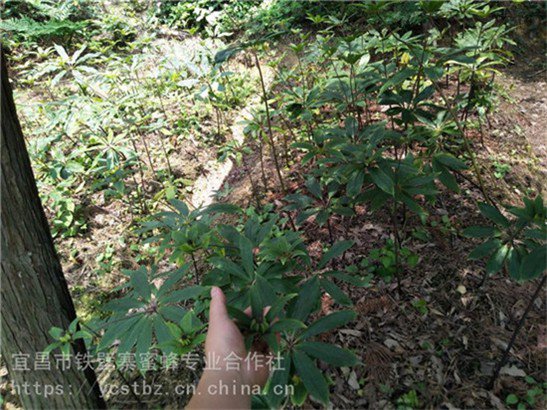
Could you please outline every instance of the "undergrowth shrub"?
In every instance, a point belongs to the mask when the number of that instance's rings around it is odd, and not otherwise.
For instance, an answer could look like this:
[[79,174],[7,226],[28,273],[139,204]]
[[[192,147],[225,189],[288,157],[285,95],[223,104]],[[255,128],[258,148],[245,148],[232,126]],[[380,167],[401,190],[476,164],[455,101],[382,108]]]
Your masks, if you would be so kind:
[[[156,221],[145,222],[144,229],[159,233],[149,238],[151,242],[159,241],[161,252],[169,255],[181,267],[171,272],[158,272],[155,267],[148,271],[144,266],[135,271],[124,271],[129,280],[121,286],[123,297],[112,300],[104,308],[111,313],[103,323],[96,323],[95,332],[106,330],[97,347],[98,351],[115,350],[121,366],[131,350],[141,355],[155,348],[166,354],[185,354],[203,342],[205,329],[203,323],[208,307],[209,292],[212,285],[221,287],[226,294],[229,312],[241,327],[247,346],[266,342],[272,352],[282,363],[273,374],[261,400],[270,407],[277,407],[288,399],[274,394],[273,385],[294,385],[296,393],[290,398],[295,405],[301,405],[309,394],[325,404],[328,400],[328,382],[315,364],[317,359],[338,367],[357,364],[356,356],[348,350],[316,340],[318,335],[349,323],[355,318],[355,312],[344,310],[322,317],[316,316],[321,307],[319,295],[326,290],[340,306],[352,306],[351,300],[338,285],[345,282],[359,287],[365,284],[361,277],[328,268],[331,264],[353,245],[350,241],[337,242],[318,260],[311,260],[300,234],[286,229],[276,213],[246,213],[234,206],[216,205],[202,211],[189,211],[183,202],[172,200],[174,210],[157,214]],[[237,222],[231,226],[221,223],[219,217],[226,212],[236,216]],[[181,289],[180,285],[189,280],[196,284]],[[243,312],[249,305],[252,311],[250,317]],[[124,340],[114,348],[115,339]],[[192,265],[198,256],[200,263]],[[263,316],[266,306],[270,310]],[[185,262],[187,254],[190,262]]]
[[81,36],[96,12],[94,4],[86,0],[65,0],[58,2],[46,0],[33,1],[21,0],[7,0],[3,7],[4,14],[0,25],[0,29],[3,33],[4,41],[7,33],[8,45],[39,43],[43,45],[51,45],[54,41],[70,44],[76,37]]

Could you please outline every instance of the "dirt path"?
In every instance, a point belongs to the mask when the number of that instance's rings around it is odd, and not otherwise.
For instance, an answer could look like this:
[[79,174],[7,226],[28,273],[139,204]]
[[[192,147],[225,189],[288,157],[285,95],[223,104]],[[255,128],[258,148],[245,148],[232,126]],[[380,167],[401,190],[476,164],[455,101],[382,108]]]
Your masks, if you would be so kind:
[[542,169],[545,170],[547,166],[547,92],[546,73],[542,72],[533,76],[517,77],[509,73],[504,76],[508,84],[512,84],[511,90],[509,91],[512,101],[504,100],[500,106],[500,110],[507,110],[510,112],[515,113],[518,120],[518,124],[522,129],[525,137],[529,144],[533,152],[540,160]]
[[[194,193],[191,200],[191,204],[196,207],[205,207],[211,204],[215,201],[216,192],[220,189],[233,168],[234,164],[232,160],[228,159],[223,162],[214,159],[209,161],[205,165],[205,175],[201,175],[194,183]],[[244,122],[250,119],[254,108],[261,104],[261,98],[260,94],[255,94],[235,118],[231,127],[229,139],[235,141],[239,144],[243,144],[245,139],[244,132],[245,127]],[[266,89],[269,90],[274,78],[274,73],[272,69],[267,66],[262,67]]]

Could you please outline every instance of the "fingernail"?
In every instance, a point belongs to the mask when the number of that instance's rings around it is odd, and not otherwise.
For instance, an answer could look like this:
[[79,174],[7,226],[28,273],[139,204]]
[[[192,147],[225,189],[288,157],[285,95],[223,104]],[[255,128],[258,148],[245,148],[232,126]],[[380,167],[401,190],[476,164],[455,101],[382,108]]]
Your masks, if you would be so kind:
[[213,298],[218,297],[220,296],[222,291],[221,291],[219,287],[215,286],[214,285],[211,289],[211,297]]

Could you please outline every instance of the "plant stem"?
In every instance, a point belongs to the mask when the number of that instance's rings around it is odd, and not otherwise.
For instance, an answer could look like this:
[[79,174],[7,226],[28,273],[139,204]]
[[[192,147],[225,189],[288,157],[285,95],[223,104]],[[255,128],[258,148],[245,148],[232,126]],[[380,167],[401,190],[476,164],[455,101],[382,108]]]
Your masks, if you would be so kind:
[[504,352],[495,369],[491,378],[488,383],[486,387],[489,391],[492,389],[501,369],[506,363],[509,357],[509,354],[524,323],[533,305],[535,300],[544,286],[547,278],[547,275],[544,274],[541,280],[528,304],[525,311],[521,317]]
[[455,123],[462,137],[464,144],[465,149],[470,157],[477,181],[481,191],[486,200],[492,204],[492,205],[497,207],[494,202],[488,194],[485,188],[477,162],[474,154],[469,143],[468,139],[465,134],[465,129],[461,124],[455,111],[452,105],[442,90],[436,82],[432,82],[437,91],[438,91]]
[[199,278],[200,274],[197,266],[197,262],[194,255],[194,252],[190,252],[191,257],[193,264],[193,265],[195,272],[196,284],[199,284],[200,282]]
[[251,172],[244,157],[244,154],[242,154],[242,160],[244,169],[249,179],[251,185],[251,189],[256,202],[257,208],[258,209],[262,208],[261,207],[257,188],[252,177]]
[[[354,73],[354,68],[353,64],[350,64],[349,84],[352,103],[353,108],[357,116],[358,129],[359,131],[362,127],[362,119],[360,109],[361,108],[357,106],[356,95],[356,91],[357,85]],[[354,86],[352,86],[352,85],[352,80],[353,78]]]
[[330,217],[328,217],[327,220],[327,226],[329,234],[329,236],[331,244],[332,246],[334,243],[334,238],[332,228],[330,221]]
[[[170,176],[172,177],[173,173],[168,154],[163,140],[163,136],[160,134],[159,136],[160,144],[166,160]],[[164,105],[163,101],[159,87],[155,87],[160,103],[161,109],[164,115],[166,122],[168,119],[168,115]]]
[[283,193],[286,195],[287,193],[283,180],[279,164],[275,147],[273,140],[273,136],[271,120],[269,107],[263,74],[260,65],[256,51],[254,54],[255,59],[255,63],[259,74],[260,81],[266,113],[267,122],[269,142],[272,152],[274,163]]
[[263,141],[262,132],[260,132],[258,136],[259,152],[259,157],[261,172],[261,176],[265,192],[266,191],[268,191],[267,177],[266,176],[264,164],[263,153]]
[[394,230],[395,244],[395,252],[396,272],[397,288],[398,292],[402,291],[401,281],[400,256],[400,241],[398,225],[396,218],[397,218],[397,206],[395,202],[391,216]]

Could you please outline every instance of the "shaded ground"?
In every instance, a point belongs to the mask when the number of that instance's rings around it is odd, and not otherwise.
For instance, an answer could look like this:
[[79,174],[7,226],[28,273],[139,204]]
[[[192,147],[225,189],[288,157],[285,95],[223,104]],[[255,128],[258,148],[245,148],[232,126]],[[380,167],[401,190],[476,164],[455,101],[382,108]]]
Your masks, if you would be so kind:
[[509,127],[511,122],[515,128],[515,132],[523,135],[530,146],[531,152],[536,156],[539,161],[539,168],[544,174],[547,166],[547,74],[543,69],[541,71],[528,77],[520,78],[514,75],[511,71],[507,71],[498,81],[511,85],[509,92],[510,99],[503,99],[493,123],[494,127]]

